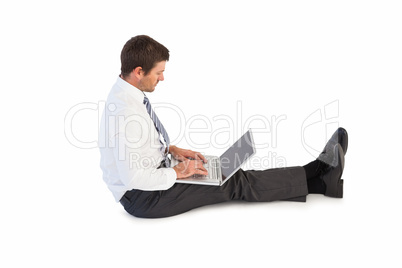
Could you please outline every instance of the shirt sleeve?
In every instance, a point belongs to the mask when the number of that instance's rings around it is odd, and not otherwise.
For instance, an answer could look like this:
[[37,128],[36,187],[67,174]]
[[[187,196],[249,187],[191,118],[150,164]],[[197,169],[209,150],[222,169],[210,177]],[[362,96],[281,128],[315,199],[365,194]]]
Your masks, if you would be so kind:
[[176,180],[176,173],[173,168],[158,168],[164,156],[160,152],[160,144],[155,130],[153,126],[147,118],[140,118],[138,116],[130,119],[125,118],[127,122],[121,125],[118,132],[115,137],[114,157],[116,162],[116,166],[119,174],[120,180],[128,190],[135,189],[148,191],[155,190],[166,190],[173,186]]

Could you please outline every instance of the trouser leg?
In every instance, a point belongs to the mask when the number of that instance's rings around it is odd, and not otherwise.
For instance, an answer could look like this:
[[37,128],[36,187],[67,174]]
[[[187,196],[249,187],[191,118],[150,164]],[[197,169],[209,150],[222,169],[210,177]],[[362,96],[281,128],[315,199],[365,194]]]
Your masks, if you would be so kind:
[[307,196],[305,195],[305,196],[296,197],[294,198],[284,199],[281,201],[286,201],[301,202],[306,202]]
[[290,167],[288,168],[270,169],[262,171],[244,171],[241,169],[237,172],[221,187],[190,184],[181,184],[177,183],[169,189],[164,191],[147,191],[133,190],[126,193],[125,196],[129,201],[124,207],[127,212],[137,217],[154,218],[166,217],[176,215],[198,207],[234,200],[242,200],[250,202],[264,202],[278,200],[284,200],[298,198],[308,195],[306,177],[303,167]]

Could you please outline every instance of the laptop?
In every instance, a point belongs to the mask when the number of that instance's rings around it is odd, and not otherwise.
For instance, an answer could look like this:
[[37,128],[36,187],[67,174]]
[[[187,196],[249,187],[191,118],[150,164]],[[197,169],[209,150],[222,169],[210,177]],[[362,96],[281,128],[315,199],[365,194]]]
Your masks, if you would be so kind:
[[[178,183],[197,184],[204,185],[221,186],[236,172],[240,169],[241,165],[247,161],[251,156],[255,154],[255,146],[251,130],[248,130],[245,134],[223,153],[220,157],[207,155],[205,157],[208,162],[204,166],[208,171],[208,175],[200,175],[196,174],[187,178],[177,179],[176,182]],[[172,157],[171,164],[171,168],[181,162],[180,161]]]

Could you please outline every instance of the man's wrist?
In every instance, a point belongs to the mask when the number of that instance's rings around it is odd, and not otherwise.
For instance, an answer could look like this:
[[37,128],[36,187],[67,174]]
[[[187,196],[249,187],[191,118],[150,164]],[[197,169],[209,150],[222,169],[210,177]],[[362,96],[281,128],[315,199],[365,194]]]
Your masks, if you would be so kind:
[[171,153],[172,155],[172,153],[176,147],[175,145],[170,145],[169,148],[169,153]]

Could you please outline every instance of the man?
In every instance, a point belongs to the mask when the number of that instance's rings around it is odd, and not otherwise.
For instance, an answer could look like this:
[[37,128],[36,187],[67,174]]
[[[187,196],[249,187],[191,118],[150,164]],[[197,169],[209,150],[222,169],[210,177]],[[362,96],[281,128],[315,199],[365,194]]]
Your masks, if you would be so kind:
[[[317,193],[339,198],[343,198],[343,182],[341,178],[344,166],[344,156],[347,150],[348,138],[347,131],[340,127],[330,139],[322,152],[316,160],[302,167],[290,167],[257,171],[253,170],[245,171],[240,169],[222,186],[211,186],[175,183],[176,179],[184,179],[194,174],[208,175],[203,165],[207,161],[203,155],[194,151],[182,149],[170,144],[170,140],[167,132],[153,110],[146,94],[154,91],[158,83],[164,80],[165,63],[169,60],[169,52],[166,47],[149,37],[143,35],[131,38],[124,46],[121,53],[121,72],[108,97],[100,128],[100,137],[101,167],[103,171],[103,178],[116,200],[122,204],[128,213],[137,217],[153,218],[173,216],[198,207],[233,200],[243,200],[251,202],[260,202],[278,200],[305,201],[308,193]],[[183,161],[174,167],[170,167],[169,154]]]

